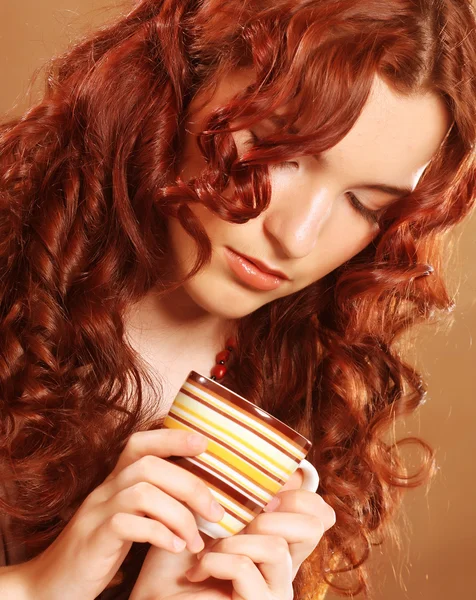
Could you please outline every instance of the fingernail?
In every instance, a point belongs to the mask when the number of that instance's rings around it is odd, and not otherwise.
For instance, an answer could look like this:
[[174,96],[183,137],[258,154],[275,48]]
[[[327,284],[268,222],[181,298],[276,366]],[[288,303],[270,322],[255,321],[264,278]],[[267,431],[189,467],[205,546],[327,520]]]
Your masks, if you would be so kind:
[[279,506],[280,502],[281,501],[279,497],[275,496],[264,508],[263,510],[266,512],[270,512],[274,510]]
[[181,551],[185,548],[186,544],[186,541],[178,537],[174,537],[173,541],[173,545],[176,550]]
[[197,449],[202,447],[205,446],[205,442],[207,442],[207,438],[204,436],[200,434],[190,434],[188,438],[188,442],[190,446]]
[[220,519],[220,520],[224,517],[225,511],[223,507],[216,501],[212,501],[211,506],[211,512],[214,518]]
[[198,532],[196,536],[193,540],[190,546],[190,550],[193,552],[197,552],[202,550],[204,547],[204,542],[199,533],[198,535]]

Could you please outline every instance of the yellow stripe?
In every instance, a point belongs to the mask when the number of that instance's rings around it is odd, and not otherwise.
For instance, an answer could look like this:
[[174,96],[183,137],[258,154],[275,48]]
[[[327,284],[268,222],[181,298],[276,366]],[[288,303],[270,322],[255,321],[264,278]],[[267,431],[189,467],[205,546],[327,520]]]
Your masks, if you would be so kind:
[[226,429],[208,419],[202,415],[199,414],[188,406],[182,403],[176,398],[170,411],[173,414],[173,407],[177,406],[186,412],[192,415],[197,419],[222,432],[223,433],[228,435],[238,442],[247,447],[251,454],[266,460],[277,468],[283,471],[291,477],[292,471],[286,469],[283,464],[279,463],[250,445],[245,441],[232,433],[231,429]]
[[[255,513],[240,503],[238,504],[234,499],[230,499],[229,495],[224,492],[225,491],[219,489],[220,495],[213,493],[217,488],[207,481],[207,485],[212,493],[217,502],[223,506],[227,510],[238,514],[242,517],[250,521],[255,517]],[[244,512],[246,516],[241,515],[241,512]]]
[[[267,503],[270,501],[269,494],[258,487],[258,490],[252,488],[250,484],[254,485],[254,481],[249,478],[243,477],[243,481],[236,482],[240,485],[251,494],[259,497],[262,502]],[[210,462],[207,458],[206,451],[201,458],[204,462],[212,468],[217,470],[217,467]],[[229,480],[233,481],[232,477],[224,472],[223,471],[222,476]],[[167,418],[169,423],[173,423],[173,415]],[[183,428],[180,422],[176,428]],[[172,412],[171,410],[169,414]]]
[[[272,495],[265,491],[260,487],[256,485],[254,481],[250,477],[246,477],[243,473],[234,472],[233,469],[231,474],[225,471],[226,470],[220,471],[220,465],[215,464],[210,460],[210,456],[206,452],[199,457],[211,468],[220,472],[221,472],[222,476],[233,482],[235,477],[238,484],[247,490],[250,494],[259,498],[265,504],[269,502]],[[238,475],[242,476],[242,480],[238,480]]]
[[278,492],[282,485],[260,471],[255,467],[249,464],[239,457],[211,439],[206,450],[211,452],[220,458],[225,462],[237,469],[241,473],[245,475],[256,484],[260,485],[264,491],[274,495]]
[[[265,426],[262,421],[228,399],[221,396],[215,392],[206,388],[206,386],[195,381],[187,381],[179,392],[185,393],[190,387],[192,392],[201,397],[218,408],[225,411],[229,415],[233,414],[231,409],[240,413],[255,423],[257,431],[260,431],[261,435],[266,435],[266,441],[270,441],[274,438],[269,434],[274,433],[277,438],[287,442],[291,449],[287,448],[285,449],[292,454],[292,459],[300,462],[306,455],[302,447],[294,440],[290,438],[285,434],[268,423]],[[265,429],[265,434],[256,426],[259,424]],[[200,395],[200,391],[207,394],[207,396]],[[235,414],[233,418],[237,418]]]
[[[168,428],[175,429],[180,429],[194,431],[192,428],[188,427],[182,423],[178,422],[171,418],[170,418],[168,414],[164,421],[163,425]],[[238,532],[236,528],[226,524],[227,523],[223,521],[230,521],[234,522],[235,520],[232,516],[225,512],[223,519],[217,523],[226,530],[233,535]],[[245,507],[241,506],[242,510],[249,511],[250,515],[250,522],[254,518],[254,514]],[[224,505],[225,504],[224,508],[227,508],[226,503],[221,497],[219,500],[220,504]],[[226,494],[221,490],[219,490],[222,495]]]
[[[236,528],[226,524],[224,521],[226,521],[228,515],[226,514],[222,521],[218,522],[218,524],[233,535],[236,533]],[[232,520],[230,519],[229,519],[230,521]]]
[[174,429],[180,429],[188,431],[196,432],[193,428],[186,425],[180,422],[175,421],[175,420],[170,417],[170,414],[168,414],[165,419],[163,423],[163,426],[167,428]]

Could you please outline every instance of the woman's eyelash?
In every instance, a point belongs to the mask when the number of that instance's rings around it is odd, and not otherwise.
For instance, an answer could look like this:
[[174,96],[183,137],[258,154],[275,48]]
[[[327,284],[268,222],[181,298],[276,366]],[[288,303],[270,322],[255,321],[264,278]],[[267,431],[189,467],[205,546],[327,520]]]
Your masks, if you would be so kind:
[[[384,209],[372,210],[363,205],[355,195],[351,192],[347,192],[346,195],[349,200],[352,207],[363,216],[366,220],[372,224],[378,224]],[[289,161],[286,161],[269,166],[273,168],[289,168],[294,169],[299,166],[297,162]],[[250,138],[245,141],[244,146],[252,146],[261,140],[249,129]]]
[[[299,164],[295,161],[283,161],[283,162],[270,165],[268,167],[272,168],[295,169],[299,167]],[[244,146],[252,146],[261,140],[250,130],[249,131],[251,137],[244,142]]]
[[379,223],[381,216],[383,212],[383,209],[373,210],[369,209],[361,203],[355,195],[351,192],[347,192],[346,195],[349,199],[352,206],[367,220],[372,224]]

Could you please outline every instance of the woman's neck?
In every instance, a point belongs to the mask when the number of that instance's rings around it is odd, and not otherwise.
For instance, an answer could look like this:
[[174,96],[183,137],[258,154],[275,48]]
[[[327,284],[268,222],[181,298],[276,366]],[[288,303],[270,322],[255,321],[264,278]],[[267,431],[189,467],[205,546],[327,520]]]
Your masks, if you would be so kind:
[[234,334],[235,321],[231,321],[209,314],[192,302],[183,290],[179,289],[165,297],[160,297],[152,291],[125,312],[124,321],[128,342],[146,364],[150,375],[157,376],[162,384],[164,396],[159,408],[161,413],[168,410],[180,387],[190,371],[194,370],[208,377],[215,362],[216,354],[225,347],[226,338]]
[[137,338],[138,334],[146,340],[167,349],[168,353],[173,356],[185,353],[199,355],[208,350],[224,347],[226,338],[233,334],[237,322],[208,313],[194,302],[183,289],[183,287],[169,294],[161,297],[153,291],[149,292],[145,297],[128,309],[125,316],[125,324],[127,332]]

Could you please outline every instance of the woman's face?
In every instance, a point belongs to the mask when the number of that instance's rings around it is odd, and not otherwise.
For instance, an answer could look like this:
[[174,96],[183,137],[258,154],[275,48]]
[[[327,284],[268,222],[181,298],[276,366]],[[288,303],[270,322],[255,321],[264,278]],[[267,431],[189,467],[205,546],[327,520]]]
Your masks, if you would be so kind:
[[[212,261],[184,285],[184,290],[196,307],[208,313],[228,319],[236,319],[251,313],[266,303],[298,291],[326,275],[366,247],[378,233],[378,225],[354,206],[355,198],[370,211],[383,209],[398,199],[399,191],[386,188],[414,189],[431,158],[441,143],[449,126],[449,117],[441,100],[433,94],[404,97],[396,95],[382,80],[376,78],[371,95],[362,113],[352,129],[339,143],[323,154],[320,163],[312,156],[297,157],[294,163],[270,167],[272,194],[269,207],[257,217],[243,224],[225,222],[201,204],[190,204],[191,208],[203,225],[212,243]],[[187,132],[179,172],[185,181],[198,174],[206,166],[195,139],[208,113],[224,103],[251,81],[251,72],[242,72],[222,81],[213,96],[203,108],[193,113],[199,97],[191,105],[186,126]],[[176,219],[170,218],[169,233],[174,259],[181,274],[185,274],[195,263],[195,244]],[[269,122],[262,122],[251,129],[234,132],[234,139],[240,156],[251,146],[253,134],[259,137],[271,133],[274,126]],[[287,278],[267,277],[237,254],[260,260],[268,267],[282,272]],[[230,184],[224,194],[230,198],[233,190]]]

